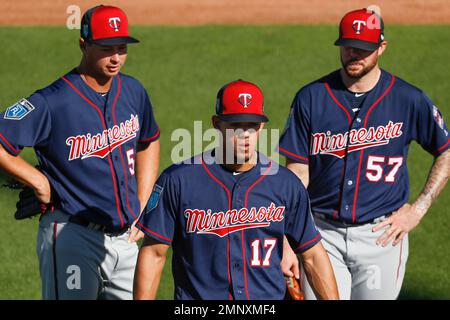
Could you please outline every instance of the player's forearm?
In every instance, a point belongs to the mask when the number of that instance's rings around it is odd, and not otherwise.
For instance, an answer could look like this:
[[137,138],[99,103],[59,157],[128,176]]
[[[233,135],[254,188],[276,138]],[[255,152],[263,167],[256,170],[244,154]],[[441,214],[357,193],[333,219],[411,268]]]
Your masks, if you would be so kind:
[[151,248],[145,246],[141,248],[138,259],[135,273],[133,295],[135,300],[155,300],[166,258],[165,256],[159,256],[152,252]]
[[420,213],[423,217],[426,213],[434,201],[439,195],[444,188],[449,178],[450,174],[450,150],[447,150],[436,159],[430,171],[428,178],[424,187],[422,191],[413,205]]
[[0,168],[4,170],[8,174],[18,181],[36,190],[43,190],[48,183],[48,179],[45,175],[30,164],[24,160],[19,156],[13,156],[10,154],[0,145]]
[[138,198],[141,204],[141,212],[146,204],[149,198],[154,184],[157,178],[158,174],[159,163],[160,149],[160,144],[159,140],[158,140],[151,143],[147,148],[143,149],[137,151],[136,158],[136,170],[137,190]]
[[299,270],[298,259],[296,255],[292,249],[287,239],[286,234],[283,238],[283,256],[280,265],[284,275],[289,277],[293,276],[298,279],[300,271]]
[[317,298],[321,300],[339,300],[339,295],[335,277],[331,263],[327,254],[321,243],[318,243],[304,254],[302,254],[302,259],[303,265],[308,281],[312,288]]

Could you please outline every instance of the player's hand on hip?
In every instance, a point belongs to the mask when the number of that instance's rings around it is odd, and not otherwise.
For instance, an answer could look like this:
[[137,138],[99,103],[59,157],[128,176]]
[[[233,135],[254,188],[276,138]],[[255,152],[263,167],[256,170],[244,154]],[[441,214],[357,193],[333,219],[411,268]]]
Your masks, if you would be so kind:
[[298,280],[300,276],[299,263],[298,259],[296,255],[290,246],[288,241],[287,240],[285,236],[284,238],[283,249],[283,255],[281,263],[280,262],[281,269],[284,275],[290,277],[294,277]]
[[406,235],[418,225],[423,215],[416,207],[409,204],[404,204],[400,209],[395,212],[389,217],[378,224],[373,228],[373,232],[376,232],[386,227],[387,225],[386,231],[378,238],[376,244],[384,247],[393,241],[393,246],[394,246],[401,242]]
[[129,244],[130,243],[136,242],[144,237],[144,233],[135,226],[137,222],[137,221],[138,220],[134,221],[130,229],[130,234],[128,240]]

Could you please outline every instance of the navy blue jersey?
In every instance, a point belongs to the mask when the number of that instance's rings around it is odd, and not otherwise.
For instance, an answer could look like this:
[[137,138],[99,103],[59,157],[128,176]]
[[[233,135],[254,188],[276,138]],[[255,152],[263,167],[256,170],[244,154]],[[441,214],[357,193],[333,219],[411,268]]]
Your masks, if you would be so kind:
[[236,175],[215,162],[211,150],[193,159],[191,164],[174,165],[164,171],[157,181],[145,212],[137,225],[148,236],[159,242],[173,247],[173,259],[172,264],[175,286],[175,299],[283,299],[286,288],[285,282],[280,266],[283,248],[283,236],[286,235],[295,252],[303,252],[318,243],[321,238],[314,224],[306,191],[296,176],[287,169],[271,162],[261,154],[257,165],[249,171]]
[[134,173],[134,166],[137,143],[150,143],[159,138],[159,128],[154,118],[151,103],[145,90],[139,82],[131,77],[121,74],[113,78],[112,84],[108,95],[102,97],[85,83],[74,69],[47,87],[37,91],[28,98],[20,100],[0,115],[0,142],[7,151],[13,155],[18,155],[24,147],[34,147],[42,170],[49,180],[51,185],[59,200],[58,207],[67,213],[73,215],[81,215],[92,222],[112,228],[121,228],[132,223],[139,215],[140,205],[137,196],[137,185]]
[[331,218],[343,220],[350,223],[362,223],[394,211],[407,202],[409,194],[409,181],[407,167],[407,156],[410,143],[415,140],[427,151],[436,157],[450,148],[447,128],[438,109],[422,91],[383,70],[379,82],[366,96],[356,113],[346,98],[346,89],[337,70],[325,77],[302,88],[296,95],[291,108],[291,113],[279,144],[279,153],[298,162],[309,165],[309,183],[308,190],[313,211],[324,214]]

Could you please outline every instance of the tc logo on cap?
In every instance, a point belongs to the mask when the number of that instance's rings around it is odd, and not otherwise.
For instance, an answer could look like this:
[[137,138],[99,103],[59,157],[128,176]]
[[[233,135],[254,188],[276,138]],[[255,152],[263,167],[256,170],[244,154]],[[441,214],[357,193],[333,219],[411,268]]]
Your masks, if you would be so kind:
[[223,86],[219,91],[217,95],[216,114],[222,121],[239,122],[267,122],[268,120],[264,113],[264,100],[262,91],[258,86],[252,83],[239,79]]
[[252,102],[252,95],[248,93],[240,93],[238,97],[238,102],[245,108],[251,104]]
[[109,18],[109,26],[117,32],[118,30],[119,32],[121,21],[119,17],[111,17],[113,18]]
[[366,22],[362,20],[354,20],[353,23],[352,27],[355,32],[356,30],[356,34],[359,34],[364,31],[366,24]]
[[382,18],[374,11],[367,9],[359,9],[347,13],[341,20],[339,28],[339,38],[335,41],[335,45],[340,46],[344,46],[356,48],[368,51],[373,51],[379,48],[384,39],[384,24]]

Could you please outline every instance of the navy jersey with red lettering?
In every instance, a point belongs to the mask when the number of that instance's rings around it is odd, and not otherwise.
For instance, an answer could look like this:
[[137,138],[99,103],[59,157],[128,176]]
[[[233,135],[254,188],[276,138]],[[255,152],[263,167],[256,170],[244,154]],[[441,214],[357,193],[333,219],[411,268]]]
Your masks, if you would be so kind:
[[80,215],[92,222],[114,229],[119,229],[131,224],[139,215],[140,205],[137,196],[137,186],[134,170],[137,143],[149,143],[159,138],[159,128],[154,118],[151,103],[145,90],[139,82],[133,78],[123,74],[114,77],[109,92],[104,95],[98,94],[85,83],[78,72],[74,69],[47,87],[38,91],[8,108],[0,115],[0,143],[11,155],[18,155],[24,147],[34,147],[42,170],[49,180],[53,190],[59,200],[57,206],[70,215]]
[[[342,220],[351,223],[364,223],[396,210],[408,201],[409,191],[409,180],[407,166],[407,156],[410,143],[415,140],[427,151],[436,157],[450,148],[448,130],[438,109],[428,97],[419,89],[387,72],[382,69],[379,81],[363,100],[349,99],[349,93],[342,81],[338,70],[302,88],[295,97],[291,109],[291,113],[280,141],[278,149],[281,154],[295,161],[309,165],[309,181],[308,190],[313,211],[334,219]],[[357,98],[363,94],[354,94]]]
[[283,299],[286,288],[285,281],[280,266],[283,248],[283,238],[285,234],[295,252],[302,252],[309,249],[320,241],[321,237],[315,227],[311,213],[307,193],[297,177],[287,169],[272,162],[260,153],[258,164],[249,171],[238,174],[228,171],[214,160],[213,151],[208,151],[201,155],[193,158],[187,163],[171,166],[163,172],[156,183],[145,212],[141,217],[137,225],[144,233],[158,242],[173,246],[173,259],[172,264],[176,299],[253,299]]

